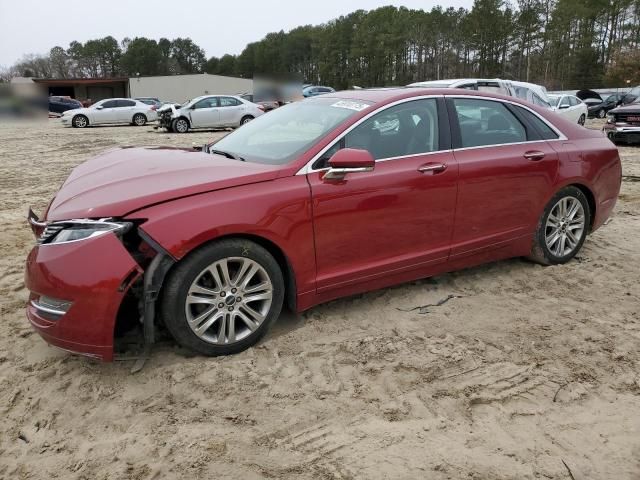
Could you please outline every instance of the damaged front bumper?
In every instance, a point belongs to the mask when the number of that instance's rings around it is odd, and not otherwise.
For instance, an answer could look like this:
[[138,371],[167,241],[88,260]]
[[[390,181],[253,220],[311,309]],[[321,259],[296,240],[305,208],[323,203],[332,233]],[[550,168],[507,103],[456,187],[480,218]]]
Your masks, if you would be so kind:
[[158,120],[157,124],[158,128],[163,128],[167,130],[170,130],[174,119],[177,118],[177,110],[174,105],[168,105],[164,106],[157,110]]
[[[60,243],[43,243],[36,245],[28,255],[25,273],[25,284],[30,293],[26,314],[33,328],[50,344],[68,351],[106,361],[112,361],[114,357],[114,332],[121,306],[125,297],[135,291],[139,299],[139,311],[135,312],[136,320],[142,321],[146,347],[153,342],[155,300],[165,274],[173,263],[173,259],[151,240],[145,241],[146,234],[139,229],[129,232],[129,238],[124,239],[111,232],[92,237]],[[28,221],[39,238],[47,234],[47,227],[54,225],[39,221],[31,211]]]

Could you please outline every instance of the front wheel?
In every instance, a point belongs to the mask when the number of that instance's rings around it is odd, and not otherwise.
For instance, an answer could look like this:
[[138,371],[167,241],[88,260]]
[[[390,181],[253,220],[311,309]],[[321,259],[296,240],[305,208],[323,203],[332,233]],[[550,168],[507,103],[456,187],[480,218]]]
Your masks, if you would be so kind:
[[586,118],[585,114],[583,114],[579,117],[578,122],[578,124],[584,126],[585,122],[586,122]]
[[170,274],[163,290],[161,302],[161,315],[170,333],[180,345],[208,356],[231,354],[244,350],[256,343],[266,332],[269,326],[280,314],[284,297],[284,279],[278,264],[270,253],[258,244],[242,239],[229,239],[209,244],[186,257]]
[[572,259],[582,247],[589,229],[591,212],[587,199],[581,190],[573,186],[569,186],[559,191],[549,202],[540,218],[535,236],[530,258],[544,265],[563,264]]
[[184,133],[188,132],[189,128],[189,124],[187,120],[183,118],[175,119],[172,123],[172,130],[178,133]]
[[72,126],[76,128],[84,128],[88,126],[89,122],[87,117],[83,115],[77,115],[73,118],[72,122]]

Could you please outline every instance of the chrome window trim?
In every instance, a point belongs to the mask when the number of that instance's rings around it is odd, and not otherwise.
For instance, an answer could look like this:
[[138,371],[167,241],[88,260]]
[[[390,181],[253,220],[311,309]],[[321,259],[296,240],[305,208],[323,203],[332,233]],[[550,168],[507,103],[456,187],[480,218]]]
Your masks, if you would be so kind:
[[328,167],[320,169],[312,169],[311,166],[323,155],[337,143],[341,141],[347,134],[374,115],[394,106],[411,101],[425,99],[436,98],[457,98],[486,100],[511,104],[524,109],[535,115],[558,135],[558,139],[545,139],[499,144],[494,144],[433,151],[403,156],[390,157],[376,160],[376,163],[380,162],[405,158],[464,150],[504,146],[508,145],[529,144],[544,142],[567,141],[568,139],[564,133],[537,112],[523,104],[506,99],[500,99],[478,95],[424,95],[406,98],[382,106],[363,117],[349,127],[318,153],[302,167],[297,171],[295,175],[305,175],[314,172],[328,171]]
[[[313,172],[326,170],[329,168],[317,169],[312,169],[311,166],[323,155],[337,143],[341,141],[348,133],[373,116],[384,111],[391,107],[412,101],[426,99],[432,99],[443,98],[443,95],[420,95],[422,96],[411,97],[398,100],[389,104],[384,105],[371,112],[360,119],[349,127],[318,153],[301,168],[297,171],[295,175],[305,175]],[[410,156],[400,156],[401,157],[389,157],[381,159],[377,159],[376,163],[378,162],[401,158],[406,158]],[[438,149],[438,151],[413,154],[411,156],[422,155],[433,153],[439,153],[443,151]]]

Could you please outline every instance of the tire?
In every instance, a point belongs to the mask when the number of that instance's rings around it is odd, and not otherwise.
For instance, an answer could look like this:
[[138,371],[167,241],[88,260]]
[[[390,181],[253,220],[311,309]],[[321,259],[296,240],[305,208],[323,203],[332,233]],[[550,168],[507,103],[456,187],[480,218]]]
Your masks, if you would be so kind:
[[583,114],[579,117],[578,122],[578,124],[582,126],[584,126],[586,119],[586,118],[585,114]]
[[597,117],[601,119],[605,118],[606,117],[606,113],[605,109],[600,109],[597,113]]
[[268,251],[256,243],[242,239],[229,239],[211,243],[195,251],[180,262],[169,274],[161,295],[161,316],[170,333],[180,345],[204,355],[213,356],[237,353],[250,347],[263,337],[269,327],[280,315],[284,297],[284,280],[279,265]]
[[254,119],[254,117],[249,115],[247,115],[242,118],[240,122],[240,126],[241,126],[249,122]]
[[173,131],[177,133],[187,133],[189,130],[190,126],[188,121],[184,118],[178,118],[173,121],[171,126]]
[[136,126],[143,126],[147,123],[147,119],[145,115],[141,113],[137,113],[133,116],[132,121],[132,123]]
[[570,186],[564,188],[555,194],[545,208],[539,221],[535,235],[530,258],[535,261],[544,265],[564,264],[573,258],[581,249],[589,230],[591,217],[591,213],[588,201],[584,193],[576,187]]
[[87,117],[83,115],[77,115],[73,117],[72,122],[72,126],[76,128],[85,128],[89,125],[89,121]]

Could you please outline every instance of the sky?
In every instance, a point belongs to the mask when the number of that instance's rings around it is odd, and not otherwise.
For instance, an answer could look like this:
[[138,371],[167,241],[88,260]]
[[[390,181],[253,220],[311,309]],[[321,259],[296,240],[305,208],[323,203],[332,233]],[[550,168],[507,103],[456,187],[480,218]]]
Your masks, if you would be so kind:
[[205,50],[207,57],[220,56],[226,53],[239,54],[248,43],[260,40],[269,32],[292,29],[301,25],[316,25],[360,9],[370,10],[386,5],[405,6],[409,8],[430,10],[433,6],[470,8],[474,0],[407,0],[403,1],[381,0],[222,0],[110,0],[106,1],[86,0],[0,0],[0,66],[9,67],[27,53],[45,54],[53,46],[67,47],[72,40],[85,41],[110,35],[120,41],[126,37],[142,36],[154,39],[188,37]]

